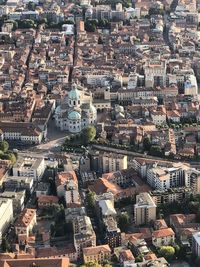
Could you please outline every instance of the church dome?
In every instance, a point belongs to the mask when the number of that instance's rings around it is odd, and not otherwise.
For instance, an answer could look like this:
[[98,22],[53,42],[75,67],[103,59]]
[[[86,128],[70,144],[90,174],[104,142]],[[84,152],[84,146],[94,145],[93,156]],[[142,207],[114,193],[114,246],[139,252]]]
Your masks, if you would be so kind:
[[73,88],[69,93],[68,95],[69,99],[74,100],[79,100],[80,98],[80,91],[75,87],[77,86],[73,86]]
[[61,107],[59,106],[57,106],[55,110],[55,114],[60,114],[61,112]]
[[70,120],[80,120],[81,118],[81,117],[80,113],[76,111],[73,111],[69,113],[68,118]]

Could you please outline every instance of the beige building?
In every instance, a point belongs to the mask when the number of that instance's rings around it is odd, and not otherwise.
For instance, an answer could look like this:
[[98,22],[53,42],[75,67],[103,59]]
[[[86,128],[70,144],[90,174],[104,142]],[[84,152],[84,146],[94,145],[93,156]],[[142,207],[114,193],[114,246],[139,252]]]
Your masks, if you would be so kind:
[[166,84],[166,63],[165,61],[155,60],[150,60],[146,62],[144,67],[145,77],[145,87],[163,86],[167,85]]
[[134,206],[134,216],[135,224],[138,225],[147,224],[151,221],[154,220],[152,221],[156,220],[156,206],[151,196],[147,193],[142,193],[136,196],[136,203]]
[[1,198],[0,201],[0,244],[2,240],[2,236],[5,232],[10,223],[12,222],[13,218],[13,209],[12,200],[10,199]]
[[102,159],[103,174],[104,173],[106,173],[120,170],[127,169],[127,156],[119,154],[108,153],[104,153]]
[[105,244],[107,245],[100,245],[95,247],[91,247],[83,248],[83,255],[84,263],[86,264],[90,262],[97,262],[101,264],[102,263],[106,261],[110,261],[111,259],[111,250],[109,246],[109,245]]

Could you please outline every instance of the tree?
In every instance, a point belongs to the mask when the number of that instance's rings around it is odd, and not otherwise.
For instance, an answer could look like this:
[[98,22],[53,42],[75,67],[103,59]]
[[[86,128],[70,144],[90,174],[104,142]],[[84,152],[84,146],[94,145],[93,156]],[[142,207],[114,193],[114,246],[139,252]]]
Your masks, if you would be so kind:
[[171,260],[173,259],[175,252],[175,251],[174,247],[170,246],[162,246],[159,251],[159,254],[160,256],[165,258],[170,261]]
[[29,2],[27,8],[28,6],[28,10],[33,11],[35,11],[36,7],[36,4],[33,2]]
[[53,177],[49,177],[48,180],[49,185],[50,183],[50,190],[51,194],[56,195],[57,195],[56,187],[55,183],[55,179]]
[[103,40],[101,36],[99,36],[98,40],[98,44],[103,44]]
[[25,29],[30,28],[35,28],[36,26],[35,22],[33,20],[27,19],[22,20],[18,21],[19,28]]
[[175,255],[178,259],[180,256],[180,260],[181,259],[180,255],[181,257],[181,249],[179,245],[178,244],[174,244],[173,246],[175,250]]
[[3,141],[1,142],[0,143],[0,150],[4,152],[4,153],[8,151],[9,147],[9,145],[7,141]]
[[6,153],[6,155],[5,153],[3,157],[5,158],[3,159],[10,160],[13,165],[16,161],[16,157],[14,153]]
[[90,192],[87,193],[86,197],[88,205],[90,208],[93,208],[95,204],[95,193],[90,191]]
[[90,20],[86,20],[85,25],[85,30],[88,32],[95,32],[96,30],[96,25],[95,21]]
[[13,25],[13,31],[14,31],[18,28],[18,24],[17,21],[11,20],[7,20],[6,23],[12,23]]
[[94,140],[96,136],[96,128],[93,126],[89,126],[85,128],[82,130],[82,136],[84,144],[87,144]]
[[199,223],[200,221],[200,208],[198,208],[196,215],[196,222]]
[[124,232],[127,228],[129,224],[130,218],[128,214],[129,213],[125,213],[121,214],[118,221],[119,227],[121,230],[122,231]]
[[145,137],[143,140],[143,144],[144,150],[149,151],[151,147],[151,142],[149,137]]
[[2,241],[1,247],[3,252],[8,252],[12,249],[11,248],[6,238],[4,237],[3,236]]
[[136,264],[138,262],[142,262],[143,260],[143,255],[141,254],[139,254],[135,259]]
[[161,147],[156,145],[152,145],[149,152],[151,154],[149,155],[160,157],[164,156],[163,155],[161,148]]

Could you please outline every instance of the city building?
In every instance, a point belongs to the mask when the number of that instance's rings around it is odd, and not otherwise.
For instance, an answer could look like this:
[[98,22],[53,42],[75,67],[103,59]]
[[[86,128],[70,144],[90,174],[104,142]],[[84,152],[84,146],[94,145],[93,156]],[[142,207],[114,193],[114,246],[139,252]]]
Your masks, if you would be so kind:
[[33,188],[34,179],[33,177],[25,176],[26,177],[20,176],[7,176],[4,182],[3,183],[5,189],[11,190],[11,189],[15,190],[19,190],[24,189],[30,192],[32,192]]
[[16,192],[17,191],[6,191],[6,190],[2,193],[0,193],[0,198],[3,199],[10,199],[12,200],[13,212],[14,217],[16,217],[24,208],[25,197],[26,195],[25,190],[21,190]]
[[2,135],[3,135],[3,139],[8,140],[12,140],[21,141],[22,143],[35,144],[39,144],[42,142],[43,136],[43,131],[38,127],[34,124],[32,123],[8,122],[2,122],[1,120],[0,125],[0,127]]
[[37,200],[38,204],[38,208],[41,209],[47,209],[51,208],[53,204],[58,204],[59,199],[57,198],[59,197],[48,195],[40,195]]
[[36,219],[36,210],[34,209],[27,209],[27,208],[23,210],[17,219],[17,220],[15,223],[15,232],[18,238],[18,242],[24,244],[29,236],[33,228],[37,222]]
[[104,237],[105,244],[108,244],[112,251],[116,247],[120,246],[121,244],[121,232],[117,224],[117,213],[114,207],[114,200],[113,195],[109,193],[106,193],[101,196],[96,197],[96,205],[100,226],[100,230],[102,233]]
[[57,257],[53,258],[48,258],[50,259],[42,258],[23,258],[5,259],[1,260],[1,263],[3,267],[14,267],[18,266],[23,267],[35,266],[46,267],[46,266],[51,267],[57,266],[58,267],[68,267],[69,265],[69,258],[64,257],[60,258],[61,257]]
[[0,242],[1,244],[2,238],[10,224],[12,223],[13,219],[13,209],[12,200],[10,199],[0,198]]
[[90,262],[97,262],[101,264],[102,264],[107,261],[110,261],[111,259],[111,250],[109,246],[107,245],[98,245],[100,246],[92,247],[83,248],[83,259],[85,264],[86,264]]
[[74,240],[74,244],[77,254],[79,258],[83,255],[83,248],[90,247],[95,247],[96,245],[96,235],[93,229],[90,217],[86,216],[78,216],[73,220],[72,224],[73,223]]
[[170,228],[165,228],[167,229],[162,229],[154,231],[152,234],[152,244],[156,247],[167,246],[173,244],[175,240],[175,235],[174,231]]
[[190,186],[190,179],[188,175],[186,175],[187,171],[190,170],[190,166],[186,164],[180,163],[175,163],[170,167],[155,166],[153,167],[148,169],[147,174],[147,181],[150,186],[155,189],[159,189],[159,190],[171,188],[178,187]]
[[19,156],[16,163],[14,164],[13,169],[13,176],[32,177],[34,178],[34,181],[39,181],[44,173],[46,167],[45,164],[44,158],[40,157],[31,157],[27,155],[28,156],[21,157],[23,156]]
[[80,205],[81,201],[78,188],[78,180],[75,171],[70,171],[66,172],[61,172],[57,174],[56,178],[56,182],[57,194],[59,198],[64,197],[66,202],[66,205],[69,207],[74,204],[75,205]]
[[90,151],[91,165],[91,169],[96,172],[99,173],[108,173],[122,170],[127,169],[127,156],[125,155],[113,153],[100,152],[98,151],[96,152]]
[[200,255],[200,233],[199,231],[194,233],[193,232],[192,239],[192,251],[198,258]]
[[135,258],[132,253],[130,249],[125,249],[121,251],[119,256],[119,260],[122,266],[125,267],[134,267],[135,265]]
[[136,196],[136,203],[134,206],[134,220],[136,225],[139,225],[148,224],[152,221],[156,220],[156,209],[157,207],[152,198],[148,193],[140,193],[140,194]]
[[144,67],[145,77],[145,86],[148,87],[161,86],[161,87],[166,85],[166,63],[165,61],[151,60],[147,60]]

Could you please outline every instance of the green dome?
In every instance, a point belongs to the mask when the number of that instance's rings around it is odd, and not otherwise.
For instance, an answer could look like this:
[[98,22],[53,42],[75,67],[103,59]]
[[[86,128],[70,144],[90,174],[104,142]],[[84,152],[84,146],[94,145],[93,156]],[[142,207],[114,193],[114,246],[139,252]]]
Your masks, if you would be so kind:
[[76,111],[73,111],[69,113],[68,118],[70,120],[80,120],[81,118],[81,117],[80,113]]
[[77,88],[73,88],[69,93],[68,95],[69,99],[75,100],[79,100],[80,98],[80,92]]

